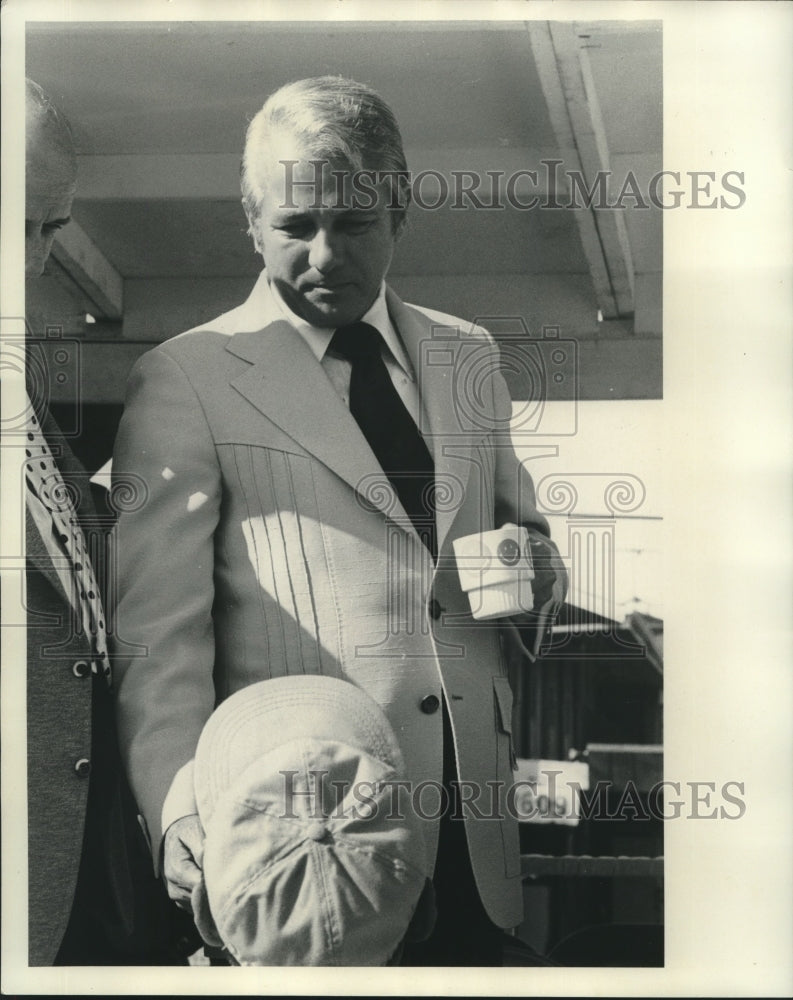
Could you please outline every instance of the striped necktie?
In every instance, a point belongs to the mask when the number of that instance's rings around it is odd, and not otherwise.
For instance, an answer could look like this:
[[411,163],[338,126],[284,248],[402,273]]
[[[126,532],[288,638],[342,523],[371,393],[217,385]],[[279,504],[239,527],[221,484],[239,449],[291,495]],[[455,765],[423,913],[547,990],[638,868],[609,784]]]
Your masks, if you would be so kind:
[[94,673],[102,673],[110,686],[111,680],[111,669],[108,655],[105,619],[98,585],[85,544],[85,539],[77,515],[72,489],[65,483],[48,447],[38,420],[31,408],[31,415],[28,422],[25,471],[27,486],[48,512],[51,518],[54,537],[68,558],[73,584],[73,593],[69,595],[73,605],[79,608],[84,632],[90,639],[93,651],[92,668]]

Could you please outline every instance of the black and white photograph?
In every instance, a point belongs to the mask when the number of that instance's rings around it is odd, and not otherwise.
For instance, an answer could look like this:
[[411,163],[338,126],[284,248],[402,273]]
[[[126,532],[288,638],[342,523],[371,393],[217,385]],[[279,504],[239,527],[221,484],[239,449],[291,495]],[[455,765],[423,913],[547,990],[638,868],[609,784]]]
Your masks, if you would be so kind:
[[790,3],[269,4],[8,2],[3,5],[2,450],[2,991],[13,993],[620,995],[786,995],[793,986],[790,832],[791,246]]

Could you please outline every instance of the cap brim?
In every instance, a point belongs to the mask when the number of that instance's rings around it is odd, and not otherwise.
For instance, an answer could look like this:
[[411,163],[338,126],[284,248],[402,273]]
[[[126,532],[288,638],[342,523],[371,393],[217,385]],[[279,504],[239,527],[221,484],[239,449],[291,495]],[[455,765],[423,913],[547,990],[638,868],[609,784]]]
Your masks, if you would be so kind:
[[382,761],[399,774],[404,774],[404,761],[395,735],[381,708],[366,692],[347,681],[323,675],[291,675],[258,682],[236,692],[220,704],[205,725],[196,750],[194,780],[199,815],[205,826],[211,816],[218,800],[250,763],[265,756],[283,744],[300,738],[340,740]]

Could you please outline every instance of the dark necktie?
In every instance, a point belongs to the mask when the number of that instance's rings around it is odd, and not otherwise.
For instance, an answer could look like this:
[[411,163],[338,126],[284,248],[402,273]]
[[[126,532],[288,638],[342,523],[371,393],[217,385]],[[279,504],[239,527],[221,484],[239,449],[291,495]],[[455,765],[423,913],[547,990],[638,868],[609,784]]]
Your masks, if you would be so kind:
[[382,357],[383,340],[378,330],[367,323],[357,322],[337,329],[330,345],[337,353],[351,362],[350,410],[397,494],[420,537],[435,559],[437,554],[434,508],[434,463],[428,448],[415,423],[394,386]]

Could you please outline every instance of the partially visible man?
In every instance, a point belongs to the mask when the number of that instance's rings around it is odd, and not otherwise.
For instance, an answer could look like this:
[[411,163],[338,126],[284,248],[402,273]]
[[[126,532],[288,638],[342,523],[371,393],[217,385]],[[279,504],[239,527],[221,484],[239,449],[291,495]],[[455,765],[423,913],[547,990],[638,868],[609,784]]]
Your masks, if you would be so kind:
[[[193,761],[200,733],[216,705],[235,692],[267,677],[311,673],[341,677],[361,687],[383,708],[405,755],[415,808],[422,811],[428,869],[434,871],[438,918],[430,939],[403,952],[405,964],[500,965],[503,930],[521,922],[522,900],[517,824],[504,799],[513,780],[512,697],[496,624],[475,621],[458,576],[452,540],[510,524],[524,525],[538,552],[533,649],[565,591],[565,574],[510,438],[511,404],[492,338],[460,319],[403,303],[384,281],[405,222],[409,190],[401,136],[392,111],[375,91],[350,79],[324,77],[291,83],[271,95],[248,129],[243,165],[243,200],[254,243],[266,266],[245,304],[148,352],[133,370],[114,457],[114,475],[135,474],[147,482],[147,502],[119,517],[119,630],[129,647],[115,659],[121,748],[150,833],[155,866],[165,874],[172,897],[188,908],[200,894],[203,834],[196,807]],[[442,810],[443,797],[454,799],[459,781],[458,808]]]
[[[27,375],[26,505],[27,711],[28,779],[29,964],[33,966],[70,965],[157,964],[175,960],[172,945],[174,927],[165,895],[141,864],[145,849],[118,757],[102,597],[89,554],[90,536],[96,525],[87,477],[47,409],[47,387],[42,381],[43,365],[35,363],[36,339],[29,336]],[[69,222],[76,181],[76,158],[69,125],[36,83],[26,80],[26,190],[25,259],[27,276],[41,275],[57,231]]]

